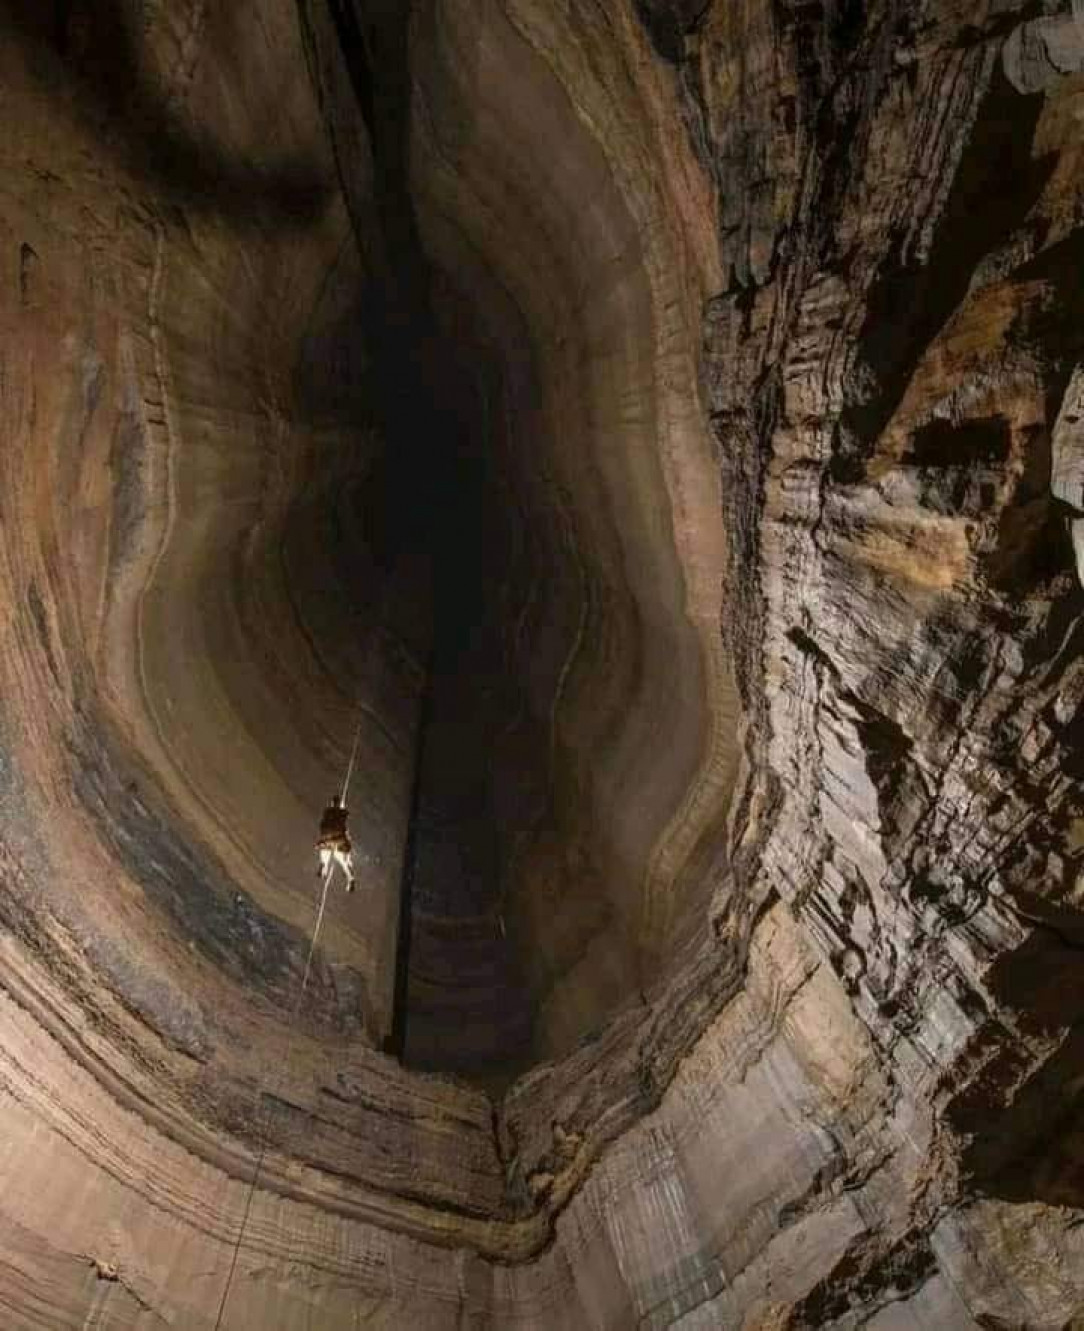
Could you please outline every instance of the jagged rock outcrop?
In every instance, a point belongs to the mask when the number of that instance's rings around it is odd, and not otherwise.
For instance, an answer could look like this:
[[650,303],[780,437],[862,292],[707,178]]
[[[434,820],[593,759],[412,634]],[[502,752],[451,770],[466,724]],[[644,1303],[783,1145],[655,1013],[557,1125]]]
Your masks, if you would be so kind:
[[[11,611],[0,630],[0,1305],[9,1326],[231,1326],[1065,1327],[1084,1316],[1080,1167],[1082,592],[1081,23],[1078,7],[996,0],[616,0],[308,0],[112,3],[7,8],[0,62],[4,99],[0,586]],[[316,898],[312,827],[347,765],[357,727],[358,776],[350,794],[361,890],[334,896],[300,1010]]]

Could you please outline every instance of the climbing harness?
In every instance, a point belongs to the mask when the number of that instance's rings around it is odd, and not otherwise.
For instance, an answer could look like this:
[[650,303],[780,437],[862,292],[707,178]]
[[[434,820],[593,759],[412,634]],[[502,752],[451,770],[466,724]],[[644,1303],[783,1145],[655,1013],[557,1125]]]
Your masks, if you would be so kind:
[[[233,1249],[230,1266],[214,1326],[216,1331],[220,1331],[255,1193],[262,1169],[267,1147],[268,1110],[263,1113],[259,1136],[260,1144],[240,1226]],[[294,1026],[299,1015],[310,975],[312,962],[323,922],[330,880],[334,867],[334,861],[330,859],[324,871],[320,903],[309,948],[302,980],[290,1017],[291,1041]],[[345,806],[358,750],[363,718],[359,715],[350,758],[342,788],[341,803]],[[287,1045],[287,1065],[290,1061],[291,1046]]]

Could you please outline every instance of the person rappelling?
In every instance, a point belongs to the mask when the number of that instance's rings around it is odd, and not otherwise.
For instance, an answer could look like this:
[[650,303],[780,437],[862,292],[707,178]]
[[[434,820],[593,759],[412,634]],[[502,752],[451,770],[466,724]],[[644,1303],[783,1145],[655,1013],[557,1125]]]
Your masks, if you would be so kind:
[[343,870],[347,878],[346,891],[353,892],[355,885],[351,841],[347,827],[349,812],[339,795],[332,795],[330,804],[325,808],[321,819],[316,847],[319,857],[319,866],[316,872],[318,878],[330,873],[331,863],[337,863]]

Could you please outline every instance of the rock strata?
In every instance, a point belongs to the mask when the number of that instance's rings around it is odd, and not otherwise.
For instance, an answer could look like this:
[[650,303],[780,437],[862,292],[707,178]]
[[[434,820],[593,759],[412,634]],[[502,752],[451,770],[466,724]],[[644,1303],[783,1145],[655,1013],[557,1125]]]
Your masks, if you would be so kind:
[[[1064,1328],[1084,1318],[1080,1131],[1084,643],[1083,21],[1078,6],[1008,0],[612,0],[244,0],[3,10],[0,561],[0,1023],[0,1322],[15,1327],[235,1327]],[[351,805],[359,891],[333,892],[304,995],[317,897],[311,838],[322,804],[342,780],[357,738]]]

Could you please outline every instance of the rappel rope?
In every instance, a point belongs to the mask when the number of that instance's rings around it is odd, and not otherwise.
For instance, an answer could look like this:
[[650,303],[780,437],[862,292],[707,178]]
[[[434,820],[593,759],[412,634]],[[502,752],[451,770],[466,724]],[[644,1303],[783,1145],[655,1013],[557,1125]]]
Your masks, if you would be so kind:
[[362,722],[360,715],[356,729],[352,751],[343,785],[341,796],[341,803],[345,806],[359,745]]
[[[233,1249],[230,1267],[215,1323],[215,1331],[220,1331],[239,1255],[267,1148],[266,1121],[269,1112],[265,1109],[260,1134],[261,1140],[240,1226]],[[323,921],[330,881],[335,865],[334,859],[329,859],[323,878],[321,897],[314,930],[310,943],[302,980],[290,1018],[291,1030],[299,1015],[311,970],[311,966]],[[341,803],[345,806],[359,745],[363,718],[359,715],[350,758],[342,788]],[[287,1060],[289,1064],[291,1051],[288,1044]]]
[[[335,861],[330,860],[323,877],[323,886],[319,909],[307,960],[298,1001],[303,997],[308,980],[315,947],[322,925],[328,892],[328,888]],[[355,733],[354,742],[342,789],[340,802],[345,807],[348,792],[359,744],[362,721],[360,717]]]

